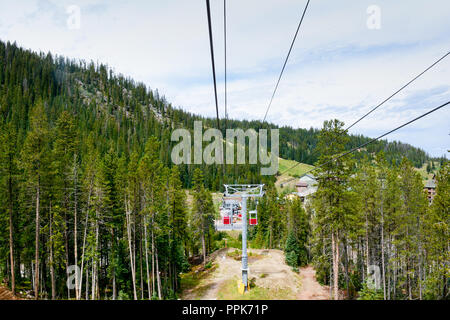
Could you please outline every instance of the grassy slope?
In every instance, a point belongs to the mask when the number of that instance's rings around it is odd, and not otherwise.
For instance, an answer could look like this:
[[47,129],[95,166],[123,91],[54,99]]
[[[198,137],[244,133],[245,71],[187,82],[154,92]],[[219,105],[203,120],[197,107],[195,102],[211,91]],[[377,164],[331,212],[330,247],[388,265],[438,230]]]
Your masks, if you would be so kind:
[[284,175],[295,176],[293,177],[297,176],[300,177],[302,175],[307,171],[313,168],[314,168],[314,166],[302,163],[298,164],[299,163],[297,161],[293,160],[288,160],[280,158],[279,159],[279,167],[278,171],[281,173],[285,171],[293,166],[297,164],[297,166],[287,171]]
[[[307,164],[300,163],[299,165],[278,177],[276,184],[277,189],[280,193],[280,191],[290,190],[295,191],[295,184],[299,179],[295,179],[286,183],[289,180],[293,177],[299,177],[309,170],[315,167]],[[428,180],[432,178],[433,174],[438,172],[440,167],[439,162],[434,162],[435,168],[434,172],[428,174],[426,168],[428,163],[424,163],[423,168],[416,169],[421,176],[424,183]],[[279,172],[282,173],[289,168],[290,168],[299,162],[292,160],[288,160],[280,158],[279,161]],[[283,188],[281,188],[281,184],[283,184]]]
[[[279,192],[285,191],[287,190],[292,192],[295,191],[295,185],[299,179],[292,179],[292,177],[299,177],[308,171],[315,167],[314,166],[298,162],[294,160],[288,160],[279,158],[279,167],[278,171],[283,174],[277,178],[276,187]],[[286,172],[285,171],[290,168],[296,164],[299,164],[296,167],[291,169]],[[283,189],[281,186],[283,183]]]
[[433,173],[428,174],[426,169],[427,167],[427,163],[423,163],[425,164],[421,167],[423,168],[416,169],[420,174],[424,183],[426,183],[426,181],[432,178],[433,174],[438,172],[440,168],[440,163],[438,162],[434,162],[435,168],[436,168]]

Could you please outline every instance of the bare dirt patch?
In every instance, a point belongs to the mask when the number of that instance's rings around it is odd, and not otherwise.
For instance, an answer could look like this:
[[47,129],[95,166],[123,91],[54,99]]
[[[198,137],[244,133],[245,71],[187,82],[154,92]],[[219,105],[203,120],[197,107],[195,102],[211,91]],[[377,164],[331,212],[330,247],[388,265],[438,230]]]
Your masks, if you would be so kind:
[[301,282],[302,284],[301,290],[297,297],[300,300],[329,300],[329,291],[328,287],[320,285],[317,281],[315,277],[315,270],[310,266],[305,267],[300,269]]
[[0,300],[20,300],[20,298],[16,296],[14,296],[10,290],[3,286],[0,286]]
[[234,259],[241,254],[234,251],[237,249],[222,249],[217,253],[212,261],[214,270],[210,272],[193,285],[189,290],[185,290],[181,295],[182,299],[187,300],[199,299],[204,300],[251,298],[260,299],[327,299],[327,291],[326,287],[322,287],[315,279],[315,273],[312,267],[302,268],[299,274],[292,271],[290,267],[285,264],[284,252],[277,250],[269,250],[249,249],[249,277],[250,281],[255,287],[248,295],[248,297],[240,297],[231,291],[237,290],[234,285],[241,276],[241,261]]

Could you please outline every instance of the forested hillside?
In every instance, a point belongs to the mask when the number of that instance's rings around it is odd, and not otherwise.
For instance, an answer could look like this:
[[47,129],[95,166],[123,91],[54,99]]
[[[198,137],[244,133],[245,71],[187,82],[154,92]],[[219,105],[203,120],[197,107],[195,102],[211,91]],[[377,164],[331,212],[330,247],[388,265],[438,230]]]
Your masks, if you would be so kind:
[[[273,187],[275,176],[260,176],[259,165],[226,165],[224,177],[221,166],[191,165],[174,166],[169,158],[173,144],[170,140],[172,130],[182,127],[192,130],[194,120],[203,120],[205,127],[215,127],[215,120],[203,118],[174,107],[158,92],[121,75],[116,75],[105,66],[24,50],[13,44],[0,42],[0,276],[15,292],[21,290],[36,298],[119,299],[154,299],[175,298],[180,286],[179,273],[189,269],[189,260],[208,253],[220,246],[222,234],[214,232],[212,222],[215,210],[210,191],[221,190],[222,183],[266,183],[268,195],[260,202],[261,224],[250,232],[253,240],[258,246],[286,248],[291,265],[296,266],[314,260],[321,275],[321,281],[330,283],[331,251],[335,269],[340,257],[336,250],[336,238],[345,247],[360,251],[359,258],[366,257],[366,264],[346,264],[345,278],[358,291],[364,282],[364,271],[373,256],[380,257],[380,246],[363,246],[364,241],[378,241],[379,228],[389,228],[377,217],[354,230],[347,229],[349,221],[360,221],[357,215],[341,217],[343,200],[329,199],[322,193],[323,201],[314,202],[315,210],[321,212],[321,205],[328,200],[333,203],[332,215],[306,215],[299,203],[284,203]],[[397,175],[392,174],[392,188],[398,188],[387,196],[396,197],[388,219],[406,219],[402,225],[383,235],[381,248],[396,248],[394,259],[388,266],[395,285],[394,296],[417,297],[423,281],[433,281],[431,294],[440,297],[447,287],[440,254],[448,243],[448,230],[433,233],[440,246],[429,251],[422,240],[412,241],[409,235],[423,240],[425,223],[448,221],[441,214],[447,200],[443,199],[433,213],[436,220],[427,220],[428,207],[422,201],[412,166],[421,167],[429,158],[424,151],[405,144],[379,141],[356,154],[354,160],[370,156],[361,169],[370,170],[369,163],[379,151],[384,151],[386,168],[393,163],[401,168],[406,182],[396,185]],[[280,157],[310,164],[322,163],[334,153],[366,142],[370,138],[359,136],[346,136],[338,150],[323,147],[324,130],[281,127],[280,132]],[[375,173],[367,171],[354,176],[342,171],[361,168],[350,161],[335,174],[342,175],[343,184],[338,186],[324,182],[324,186],[349,197],[347,190],[356,190],[360,185],[347,189],[353,182]],[[256,129],[274,125],[258,122],[228,120],[227,128]],[[65,284],[73,280],[67,272],[72,265],[80,266],[81,290],[72,290]],[[380,203],[378,190],[364,198],[352,197],[352,209],[373,205],[366,202],[371,196]],[[442,180],[448,182],[448,169],[443,168]],[[329,230],[322,226],[322,219],[330,219]],[[412,248],[420,253],[419,258],[409,256]],[[185,188],[192,196],[193,201],[188,205]],[[429,271],[426,262],[438,267]]]
[[339,299],[345,298],[352,299],[383,300],[448,299],[450,295],[449,269],[450,253],[449,249],[450,163],[446,161],[437,175],[436,197],[429,205],[420,174],[416,171],[410,161],[404,158],[399,165],[389,164],[381,151],[373,160],[366,159],[356,160],[351,154],[336,161],[329,161],[337,154],[343,151],[349,138],[344,131],[342,121],[326,121],[319,137],[320,157],[317,164],[322,165],[315,173],[318,180],[317,190],[303,206],[299,198],[292,200],[277,193],[276,188],[268,187],[265,197],[258,204],[259,224],[250,232],[253,247],[284,249],[287,263],[295,269],[310,263],[315,267],[318,282],[332,287],[330,298]]
[[[14,44],[0,42],[0,112],[4,123],[12,122],[17,130],[19,146],[23,143],[30,124],[30,111],[41,100],[50,127],[54,128],[59,115],[65,110],[73,116],[81,146],[85,145],[84,141],[92,133],[97,150],[102,154],[113,144],[118,154],[130,154],[134,149],[142,153],[145,143],[150,136],[155,136],[161,144],[160,160],[167,166],[171,166],[170,153],[174,143],[170,141],[170,134],[174,128],[183,127],[193,130],[194,120],[202,120],[205,127],[216,127],[215,119],[201,117],[174,107],[156,90],[152,90],[142,83],[136,83],[131,79],[115,74],[106,66],[74,60],[42,53],[38,54],[18,47]],[[319,155],[313,151],[317,144],[318,129],[295,129],[288,127],[280,127],[280,157],[314,165]],[[359,153],[358,157],[375,153],[381,150],[385,152],[388,161],[399,163],[404,155],[417,167],[421,167],[429,158],[424,151],[399,142],[390,143],[379,141],[370,145]],[[223,182],[251,182],[262,181],[257,166],[238,166],[228,169],[225,178],[215,166],[204,167],[207,187],[218,190]],[[265,127],[277,128],[272,124],[264,124],[259,121],[221,120],[221,128],[259,129]],[[180,166],[183,187],[190,187],[194,167]],[[347,147],[355,147],[369,140],[368,137],[351,135]]]

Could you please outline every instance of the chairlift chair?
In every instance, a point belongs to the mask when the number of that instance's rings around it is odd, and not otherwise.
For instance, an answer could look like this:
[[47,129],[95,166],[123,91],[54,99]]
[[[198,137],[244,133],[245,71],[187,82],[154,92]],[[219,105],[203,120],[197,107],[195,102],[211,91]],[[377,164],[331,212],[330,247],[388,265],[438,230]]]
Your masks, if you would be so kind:
[[249,214],[249,224],[252,225],[257,225],[258,223],[257,215],[257,211],[255,209],[254,211],[250,211]]

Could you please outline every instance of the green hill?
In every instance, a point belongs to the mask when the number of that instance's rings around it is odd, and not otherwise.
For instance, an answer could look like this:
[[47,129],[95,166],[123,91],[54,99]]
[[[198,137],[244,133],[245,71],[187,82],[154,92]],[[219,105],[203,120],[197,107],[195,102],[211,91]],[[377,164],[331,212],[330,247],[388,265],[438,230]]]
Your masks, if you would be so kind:
[[[54,127],[58,118],[64,110],[74,115],[81,145],[85,145],[90,134],[97,150],[102,154],[112,147],[121,155],[129,156],[132,150],[142,154],[145,143],[150,136],[155,136],[161,144],[160,158],[164,165],[171,166],[170,153],[174,145],[170,139],[172,130],[181,127],[193,129],[194,120],[202,120],[205,127],[216,127],[216,119],[202,117],[172,106],[159,92],[120,74],[116,74],[104,65],[72,60],[64,57],[24,50],[15,44],[0,42],[0,113],[3,124],[11,122],[18,129],[19,145],[22,144],[29,128],[29,112],[38,101],[43,101],[50,128]],[[300,175],[308,166],[316,162],[318,155],[314,151],[317,141],[319,130],[276,126],[258,121],[236,120],[231,119],[227,121],[227,128],[255,129],[266,128],[280,128],[280,157],[285,160],[280,161],[281,172],[296,161],[304,163],[288,173],[293,176]],[[274,177],[261,177],[259,165],[243,165],[228,168],[225,178],[220,167],[214,166],[199,165],[205,173],[205,185],[210,189],[219,190],[223,182],[238,183],[274,182]],[[399,163],[404,155],[419,169],[430,159],[423,150],[398,142],[389,143],[383,140],[370,145],[355,157],[370,156],[383,149],[388,161]],[[191,188],[193,166],[180,165],[183,188]],[[348,148],[358,146],[370,139],[360,135],[351,135]],[[221,120],[221,127],[225,129],[225,120]]]

